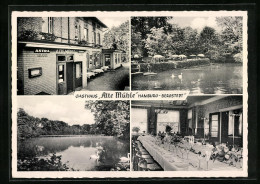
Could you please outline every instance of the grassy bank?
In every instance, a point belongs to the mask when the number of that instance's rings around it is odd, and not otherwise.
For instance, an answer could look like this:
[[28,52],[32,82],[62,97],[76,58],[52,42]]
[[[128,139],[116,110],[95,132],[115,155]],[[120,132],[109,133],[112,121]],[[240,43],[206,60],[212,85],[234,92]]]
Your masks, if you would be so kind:
[[[205,65],[210,64],[210,60],[207,58],[203,58],[205,59],[190,59],[183,61],[171,61],[159,63],[151,63],[151,71],[154,72],[159,72],[176,69],[181,68],[187,68],[200,65]],[[141,72],[146,72],[148,70],[147,67],[148,63],[140,63],[140,66]]]

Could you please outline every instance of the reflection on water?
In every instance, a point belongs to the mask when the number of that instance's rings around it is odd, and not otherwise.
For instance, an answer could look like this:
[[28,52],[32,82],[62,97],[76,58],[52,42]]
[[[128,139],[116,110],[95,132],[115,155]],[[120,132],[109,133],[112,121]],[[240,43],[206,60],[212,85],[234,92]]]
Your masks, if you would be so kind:
[[183,69],[178,69],[167,71],[161,72],[154,76],[145,76],[141,75],[132,77],[132,90],[186,90],[190,90],[190,94],[242,94],[242,65],[229,63],[230,64],[213,64],[206,66],[200,66],[195,68]]
[[[18,159],[26,158],[32,158],[36,157],[41,158],[49,155],[55,153],[62,156],[61,159],[62,163],[66,163],[69,167],[75,170],[109,170],[115,166],[119,161],[121,157],[127,157],[127,155],[130,151],[129,145],[129,141],[122,141],[117,139],[113,137],[97,136],[83,136],[81,137],[49,137],[33,138],[20,143],[18,147]],[[97,154],[99,158],[93,157]]]

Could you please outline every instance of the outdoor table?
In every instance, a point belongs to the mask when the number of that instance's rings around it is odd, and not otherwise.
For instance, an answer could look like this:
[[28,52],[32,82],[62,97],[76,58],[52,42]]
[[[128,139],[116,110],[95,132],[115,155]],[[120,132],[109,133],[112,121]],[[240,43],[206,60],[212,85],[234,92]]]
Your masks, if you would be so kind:
[[93,72],[87,72],[87,77],[90,78],[91,76],[95,76],[95,73]]
[[95,69],[93,70],[92,71],[92,72],[97,73],[101,73],[105,72],[101,69]]
[[[177,150],[177,154],[173,151],[169,151],[160,146],[155,143],[155,141],[154,137],[150,136],[139,136],[138,139],[153,158],[155,160],[159,163],[164,170],[165,171],[175,171],[188,170],[193,171],[200,170],[198,166],[199,164],[198,154],[192,153],[194,152],[189,151],[188,158],[187,160],[187,152],[185,151],[183,155],[184,155],[184,159],[180,158],[183,156],[182,155],[179,150],[178,152]],[[208,165],[208,169],[211,171],[223,171],[227,170],[238,171],[242,171],[242,168],[237,168],[233,166],[229,166],[228,164],[214,160],[216,161],[209,160]],[[205,158],[206,157],[202,157],[200,161],[200,166],[201,170],[207,170],[207,162]],[[202,147],[204,146],[199,147],[199,144],[196,149],[201,149],[202,154],[206,151],[212,149],[209,147]]]

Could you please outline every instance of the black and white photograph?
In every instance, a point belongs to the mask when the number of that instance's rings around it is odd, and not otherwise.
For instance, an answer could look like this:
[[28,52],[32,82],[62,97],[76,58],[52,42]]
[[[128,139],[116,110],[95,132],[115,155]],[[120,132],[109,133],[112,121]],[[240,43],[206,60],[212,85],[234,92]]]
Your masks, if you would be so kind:
[[112,91],[129,90],[129,70],[130,66],[129,57],[129,17],[85,17],[88,15],[80,17],[46,17],[47,14],[39,13],[40,17],[17,17],[17,95],[60,95],[73,94],[74,91]]
[[247,11],[154,11],[72,11],[12,11],[11,16],[11,41],[12,45],[11,62],[11,85],[10,154],[11,176],[15,179],[91,179],[138,178],[221,177],[248,177],[248,161],[248,46],[247,40],[248,16]]
[[248,63],[243,56],[243,16],[223,16],[220,14],[216,16],[208,16],[204,14],[203,16],[196,15],[191,17],[185,16],[173,16],[155,17],[149,16],[131,17],[131,90],[189,90],[191,94],[242,94],[243,88],[243,66]]
[[130,171],[130,148],[129,141],[130,137],[129,110],[129,101],[77,101],[70,99],[63,100],[56,98],[42,98],[31,97],[27,98],[18,98],[17,125],[17,171]]
[[244,162],[243,159],[243,107],[242,96],[189,96],[186,100],[172,101],[132,101],[131,109],[132,149],[132,163],[134,171],[242,171]]

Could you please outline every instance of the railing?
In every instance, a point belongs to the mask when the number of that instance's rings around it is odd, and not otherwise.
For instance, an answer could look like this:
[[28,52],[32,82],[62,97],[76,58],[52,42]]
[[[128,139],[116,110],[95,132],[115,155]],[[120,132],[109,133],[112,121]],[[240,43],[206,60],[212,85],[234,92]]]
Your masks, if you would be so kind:
[[64,37],[55,36],[54,34],[39,32],[34,31],[30,30],[27,30],[23,32],[18,36],[18,40],[23,41],[36,41],[38,40],[50,42],[53,42],[60,43],[54,40],[60,39],[63,40],[67,40],[68,45],[69,44],[73,44],[83,46],[95,47],[100,48],[102,47],[102,45],[94,43],[89,42],[84,40],[78,40],[77,38],[73,39],[64,38]]

